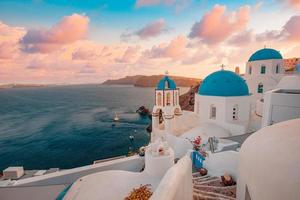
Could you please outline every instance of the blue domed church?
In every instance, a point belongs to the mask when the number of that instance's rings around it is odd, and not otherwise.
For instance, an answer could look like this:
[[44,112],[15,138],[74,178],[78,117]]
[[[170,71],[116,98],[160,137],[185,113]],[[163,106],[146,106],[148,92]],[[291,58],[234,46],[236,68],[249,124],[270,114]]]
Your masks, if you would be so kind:
[[284,75],[285,70],[284,69],[284,61],[282,56],[280,52],[274,49],[268,48],[263,48],[253,53],[248,60],[246,67],[246,71],[244,77],[249,87],[250,92],[252,95],[252,102],[255,103],[254,101],[258,99],[262,99],[264,92],[270,90],[274,89]]
[[250,95],[247,83],[243,78],[234,72],[222,69],[211,74],[206,77],[202,82],[199,88],[198,94],[195,95],[195,105],[194,112],[198,115],[201,122],[212,123],[218,125],[227,130],[229,130],[232,135],[246,133],[248,128],[248,124],[250,116]]

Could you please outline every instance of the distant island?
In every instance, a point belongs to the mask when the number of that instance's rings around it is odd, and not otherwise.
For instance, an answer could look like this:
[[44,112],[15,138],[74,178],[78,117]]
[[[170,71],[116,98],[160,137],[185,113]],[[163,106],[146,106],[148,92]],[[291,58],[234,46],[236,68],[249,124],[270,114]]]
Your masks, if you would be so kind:
[[46,87],[50,85],[40,84],[0,84],[0,89],[15,88],[29,88],[42,87]]
[[[102,83],[102,84],[107,85],[133,85],[137,87],[155,87],[159,81],[159,80],[163,78],[164,75],[157,75],[147,76],[141,75],[138,75],[134,76],[127,76],[123,78],[112,80],[108,80]],[[197,85],[201,82],[201,79],[191,78],[176,76],[170,76],[170,78],[171,78],[176,82],[177,86],[182,87],[189,87]]]

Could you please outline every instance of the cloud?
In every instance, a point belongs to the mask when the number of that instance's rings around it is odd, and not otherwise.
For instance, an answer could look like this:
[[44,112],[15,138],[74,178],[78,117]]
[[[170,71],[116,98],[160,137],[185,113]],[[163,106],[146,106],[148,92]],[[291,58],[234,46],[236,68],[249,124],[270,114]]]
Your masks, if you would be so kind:
[[12,27],[0,21],[0,59],[12,59],[18,53],[19,47],[19,41],[24,35],[26,33],[24,28],[16,27]]
[[76,14],[70,16],[66,16],[58,23],[53,26],[49,29],[30,29],[26,34],[21,41],[24,47],[23,51],[30,52],[34,52],[45,53],[53,51],[59,49],[63,45],[72,43],[78,40],[85,39],[88,29],[89,18],[87,16],[74,13]]
[[255,37],[255,33],[254,35],[253,31],[249,30],[244,30],[246,31],[243,31],[234,35],[230,38],[229,37],[228,44],[239,46],[242,45],[247,44],[254,41]]
[[285,36],[290,41],[295,41],[300,42],[300,15],[294,15],[296,16],[292,16],[285,25],[284,24],[283,30],[281,34]]
[[246,26],[249,20],[249,16],[250,8],[249,6],[245,6],[241,7],[236,11],[228,13],[226,11],[226,7],[219,5],[215,5],[213,9],[204,15],[202,19],[194,24],[189,35],[190,38],[195,38],[199,39],[204,42],[210,44],[215,44],[223,41],[233,34],[243,30]]
[[137,0],[135,6],[138,8],[142,7],[155,6],[160,4],[169,5],[175,4],[178,0]]
[[168,6],[172,6],[174,7],[176,12],[180,12],[181,11],[187,7],[192,3],[192,0],[137,0],[135,6],[136,8],[147,7],[162,5]]
[[158,36],[169,31],[170,29],[166,24],[165,20],[161,18],[161,19],[156,20],[146,25],[140,29],[136,31],[127,33],[123,33],[121,36],[121,39],[125,41],[129,40],[132,36],[137,36],[141,39],[143,40]]
[[137,58],[140,50],[140,46],[134,46],[132,47],[128,47],[124,53],[121,58],[116,58],[116,62],[121,63],[133,63]]
[[0,42],[0,59],[12,59],[16,52],[18,47],[17,47],[15,43],[6,42],[2,42],[1,44]]
[[87,40],[83,41],[77,42],[76,48],[73,50],[72,51],[72,60],[93,60],[99,58],[101,55],[101,51],[103,50],[104,46],[91,41],[88,41]]
[[[288,5],[295,9],[300,9],[300,0],[283,0],[283,2],[284,2]],[[281,1],[282,3],[282,0]]]
[[144,54],[147,58],[171,58],[174,60],[180,59],[181,58],[185,55],[185,51],[187,42],[187,38],[183,36],[179,36],[172,40],[171,40],[169,44],[161,44],[157,46],[153,46],[150,50],[145,51]]
[[295,15],[291,17],[282,28],[281,30],[269,30],[262,33],[256,35],[256,41],[259,42],[265,41],[290,42],[300,42],[300,25],[299,27],[300,21],[300,15]]
[[266,42],[274,40],[283,40],[281,31],[277,30],[268,30],[262,33],[256,34],[255,38],[257,42]]

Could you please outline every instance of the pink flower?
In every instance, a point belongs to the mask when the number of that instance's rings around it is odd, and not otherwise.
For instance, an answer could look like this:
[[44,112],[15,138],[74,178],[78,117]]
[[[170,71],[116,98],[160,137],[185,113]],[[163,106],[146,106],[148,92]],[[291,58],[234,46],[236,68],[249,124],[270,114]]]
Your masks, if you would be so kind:
[[194,144],[199,145],[201,144],[201,140],[202,140],[200,136],[197,136],[194,140]]

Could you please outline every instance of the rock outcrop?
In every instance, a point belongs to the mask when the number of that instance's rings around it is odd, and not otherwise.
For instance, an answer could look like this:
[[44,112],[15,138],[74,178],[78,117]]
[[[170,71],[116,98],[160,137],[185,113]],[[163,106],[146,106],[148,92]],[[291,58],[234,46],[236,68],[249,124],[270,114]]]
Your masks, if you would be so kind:
[[188,92],[184,94],[180,95],[179,100],[180,105],[182,110],[194,111],[192,110],[194,110],[195,94],[196,93],[198,92],[199,87],[201,83],[199,84],[195,85],[197,86],[192,86]]
[[144,77],[141,75],[137,75],[135,76],[127,76],[123,78],[112,80],[107,80],[101,84],[108,85],[135,85],[135,84],[139,78]]
[[[119,79],[115,80],[108,80],[102,83],[102,84],[109,85],[133,85],[137,87],[155,87],[159,81],[160,80],[162,79],[164,75],[158,75],[148,76],[139,75],[135,76],[127,76],[124,78]],[[191,78],[175,76],[169,76],[177,83],[175,84],[179,87],[190,87],[190,86],[199,84],[200,80],[200,79]]]

